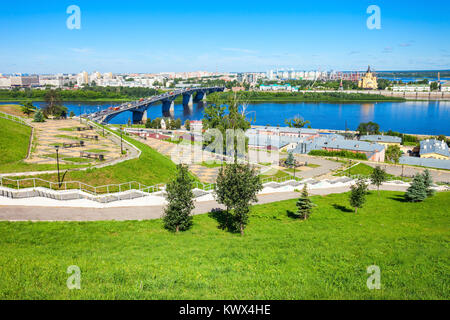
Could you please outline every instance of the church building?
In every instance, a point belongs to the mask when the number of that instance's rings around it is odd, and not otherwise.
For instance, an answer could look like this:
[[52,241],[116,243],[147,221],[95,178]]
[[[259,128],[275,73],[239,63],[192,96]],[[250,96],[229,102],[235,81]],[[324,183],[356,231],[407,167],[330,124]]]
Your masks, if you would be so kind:
[[377,78],[373,72],[371,70],[370,65],[365,75],[358,81],[358,86],[359,88],[376,90],[378,89]]

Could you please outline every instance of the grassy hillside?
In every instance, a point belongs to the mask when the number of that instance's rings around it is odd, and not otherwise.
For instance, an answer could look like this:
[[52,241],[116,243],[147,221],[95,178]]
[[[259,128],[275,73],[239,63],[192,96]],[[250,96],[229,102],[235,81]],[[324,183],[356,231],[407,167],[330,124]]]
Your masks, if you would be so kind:
[[[195,216],[193,230],[177,235],[165,231],[160,220],[137,222],[42,223],[0,223],[0,299],[450,299],[449,243],[450,237],[449,193],[441,193],[421,203],[404,203],[398,192],[381,192],[380,196],[371,194],[365,207],[355,215],[348,206],[348,194],[312,197],[317,206],[309,221],[298,221],[290,212],[295,210],[295,200],[253,206],[249,224],[244,237],[219,229],[217,220],[209,215]],[[381,269],[381,290],[367,290],[366,281],[369,276],[366,271],[369,265],[378,265]],[[81,290],[67,290],[67,267],[75,264],[81,268]]]
[[27,157],[29,143],[31,132],[31,128],[27,126],[6,119],[0,118],[0,168],[5,164],[9,164],[20,161]]

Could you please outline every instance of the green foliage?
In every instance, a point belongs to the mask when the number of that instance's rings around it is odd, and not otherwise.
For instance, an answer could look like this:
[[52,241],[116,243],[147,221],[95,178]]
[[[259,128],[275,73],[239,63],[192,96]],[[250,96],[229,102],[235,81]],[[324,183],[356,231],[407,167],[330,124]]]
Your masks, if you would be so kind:
[[431,91],[437,91],[439,88],[439,84],[436,82],[432,82],[430,86]]
[[379,128],[380,130],[379,124],[371,121],[370,122],[364,123],[360,123],[357,129],[359,135],[371,135],[380,134]]
[[381,168],[380,166],[376,166],[373,170],[370,179],[371,177],[371,183],[376,186],[377,186],[378,192],[381,185],[381,184],[387,180],[387,176],[386,171]]
[[340,157],[352,159],[367,160],[367,158],[366,154],[362,153],[355,153],[348,151],[345,150],[337,151],[317,150],[313,150],[309,152],[309,155],[318,156],[336,157]]
[[151,128],[152,126],[152,120],[149,118],[148,118],[145,123],[145,128]]
[[25,115],[29,116],[36,111],[36,107],[31,103],[33,102],[28,101],[21,106],[21,110]]
[[[245,91],[239,93],[242,100],[256,102],[263,101],[290,102],[313,102],[326,101],[330,102],[363,101],[406,101],[402,98],[389,97],[376,94],[371,94],[336,92],[272,92],[250,91]],[[216,93],[208,95],[208,102],[212,101],[216,97],[220,99],[226,99],[232,95],[232,92],[224,92],[220,93]]]
[[172,130],[176,130],[181,128],[181,119],[177,118],[176,120],[174,119],[168,119],[166,125],[167,123],[167,128]]
[[367,185],[364,180],[365,179],[357,179],[359,180],[355,184],[351,186],[351,191],[349,199],[350,204],[354,209],[355,207],[355,213],[357,213],[358,208],[362,208],[366,200],[366,196],[368,191]]
[[87,101],[104,100],[108,101],[115,100],[134,100],[159,94],[161,91],[155,89],[134,87],[112,87],[86,86],[77,90],[64,90],[58,89],[54,90],[50,89],[42,90],[30,90],[30,89],[22,91],[16,90],[0,90],[0,100],[22,100],[45,101],[45,97],[49,91],[54,91],[58,93],[62,101]]
[[250,210],[250,203],[258,201],[256,194],[263,189],[263,187],[260,179],[255,169],[246,164],[232,163],[234,164],[228,164],[220,169],[215,186],[215,191],[218,203],[225,205],[227,209],[226,214],[229,215],[229,219],[230,223],[226,226],[231,232],[240,231],[241,235],[244,235],[244,230],[248,222],[248,214]]
[[151,124],[151,128],[156,129],[161,129],[161,121],[162,119],[158,117],[153,120],[152,120]]
[[297,117],[295,117],[291,119],[287,119],[285,120],[285,124],[292,128],[303,128],[307,125],[310,124],[310,121],[306,120],[306,121],[301,117],[295,116]]
[[433,196],[435,193],[436,192],[432,189],[431,188],[433,184],[433,182],[431,174],[429,170],[427,169],[426,168],[423,174],[422,173],[424,185],[426,191],[427,197]]
[[75,113],[72,111],[70,111],[69,117],[71,118],[75,117]]
[[384,133],[385,135],[394,136],[402,138],[402,144],[415,143],[419,143],[419,139],[415,136],[405,134],[389,130],[388,132]]
[[184,124],[186,130],[189,131],[190,131],[190,121],[191,120],[187,119]]
[[297,208],[297,212],[298,216],[304,220],[309,219],[307,218],[311,215],[312,209],[314,205],[309,197],[307,189],[307,185],[305,184],[300,198],[298,199],[296,204]]
[[404,196],[407,201],[410,202],[420,202],[424,201],[427,197],[427,189],[425,184],[424,177],[422,174],[419,173],[415,175],[411,184]]
[[389,145],[385,153],[386,159],[395,163],[398,163],[400,158],[402,154],[402,152],[399,146],[397,145]]
[[166,188],[168,205],[165,209],[164,222],[165,228],[171,231],[179,232],[188,230],[192,225],[192,219],[191,212],[194,208],[194,200],[193,202],[194,195],[192,191],[193,185],[193,181],[189,175],[188,168],[181,164],[177,166],[177,175],[175,179],[169,183],[168,183]]
[[289,152],[286,161],[285,159],[285,163],[288,167],[292,167],[295,166],[296,162],[295,158],[294,157],[292,152]]
[[36,111],[34,115],[33,122],[39,122],[37,123],[44,122],[45,122],[45,117],[41,110],[40,109]]
[[[246,114],[239,112],[239,107],[242,101],[241,96],[234,92],[232,95],[228,95],[226,100],[221,100],[218,95],[214,95],[211,101],[207,106],[204,111],[203,125],[205,129],[217,129],[221,132],[223,139],[223,146],[229,146],[232,144],[227,142],[227,136],[226,132],[230,129],[235,131],[240,129],[244,132],[251,127],[250,123],[246,118]],[[238,148],[237,137],[234,136],[233,151],[235,157],[238,157]],[[248,139],[245,139],[245,146],[247,149],[248,143]],[[228,106],[228,113],[225,112]],[[212,141],[207,143],[214,142]]]
[[65,118],[67,115],[67,108],[63,106],[62,105],[62,101],[60,93],[60,91],[52,90],[46,90],[45,96],[44,97],[46,104],[43,109],[42,108],[44,114],[46,117],[50,116],[54,116],[58,118],[61,117]]

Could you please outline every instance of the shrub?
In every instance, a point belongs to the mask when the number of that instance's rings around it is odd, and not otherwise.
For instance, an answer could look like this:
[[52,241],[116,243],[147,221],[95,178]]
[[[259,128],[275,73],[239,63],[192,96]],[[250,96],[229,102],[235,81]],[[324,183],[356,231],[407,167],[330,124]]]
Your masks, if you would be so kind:
[[344,150],[340,151],[336,151],[318,150],[313,150],[309,152],[309,155],[318,156],[340,157],[362,160],[367,160],[367,158],[366,154],[362,153],[355,153],[348,151]]

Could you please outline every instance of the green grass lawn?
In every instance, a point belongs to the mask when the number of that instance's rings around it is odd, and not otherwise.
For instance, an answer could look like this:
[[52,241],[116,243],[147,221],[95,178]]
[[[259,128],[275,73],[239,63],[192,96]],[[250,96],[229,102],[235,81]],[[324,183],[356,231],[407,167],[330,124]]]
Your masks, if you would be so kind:
[[211,163],[203,161],[204,162],[199,163],[199,165],[209,168],[217,168],[222,166],[222,163],[218,161],[217,162],[213,162]]
[[271,169],[262,175],[260,175],[261,179],[270,178],[282,178],[290,176],[289,174],[283,171],[272,168],[273,169]]
[[82,138],[78,136],[62,135],[56,135],[53,137],[64,139],[74,140],[79,141],[81,140],[86,141],[86,139],[84,138]]
[[88,149],[90,150],[86,150],[86,152],[95,153],[108,153],[108,151],[107,150],[99,149]]
[[27,157],[29,143],[31,132],[31,128],[27,126],[8,120],[0,118],[0,167],[4,165],[20,161]]
[[[348,194],[338,194],[312,198],[316,205],[311,218],[306,221],[297,220],[289,211],[296,211],[295,200],[253,206],[245,237],[219,229],[217,220],[209,215],[195,216],[192,230],[176,235],[163,229],[161,220],[150,221],[62,223],[0,222],[0,299],[450,299],[449,241],[450,215],[448,208],[450,193],[440,193],[422,203],[403,203],[399,192],[381,192],[379,197],[375,192],[369,195],[365,207],[355,215],[348,205]],[[381,290],[370,290],[366,287],[367,267],[375,264],[381,268]],[[81,268],[81,290],[67,290],[67,267],[75,264]]]
[[[360,163],[356,165],[347,170],[338,172],[336,175],[340,176],[345,175],[352,175],[350,176],[358,175],[368,177],[372,174],[374,168],[370,166],[363,163]],[[386,174],[386,177],[390,180],[397,179],[401,179],[401,177],[398,177],[394,175],[388,174]],[[408,178],[403,177],[403,180],[410,180],[412,179]],[[383,168],[383,165],[379,167]]]

